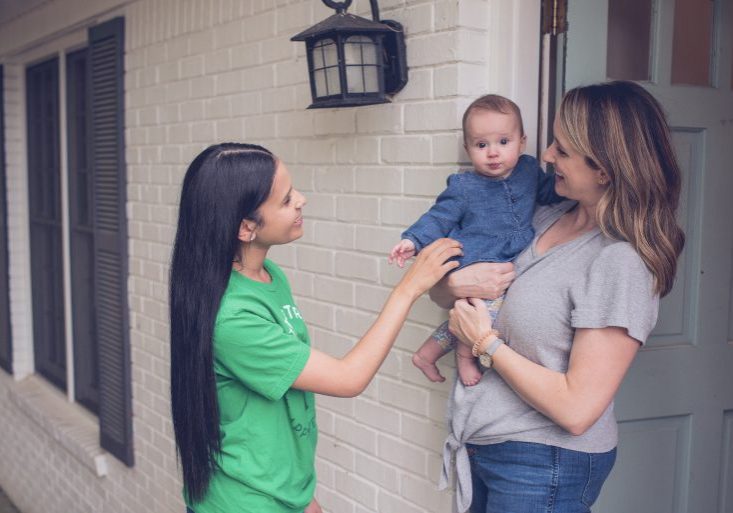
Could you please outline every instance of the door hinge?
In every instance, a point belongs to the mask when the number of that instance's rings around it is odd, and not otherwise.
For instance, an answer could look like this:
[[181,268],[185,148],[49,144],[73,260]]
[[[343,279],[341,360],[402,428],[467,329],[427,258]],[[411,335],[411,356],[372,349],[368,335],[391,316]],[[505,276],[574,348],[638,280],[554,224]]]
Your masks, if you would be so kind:
[[567,0],[542,0],[542,34],[550,34],[554,36],[567,31]]

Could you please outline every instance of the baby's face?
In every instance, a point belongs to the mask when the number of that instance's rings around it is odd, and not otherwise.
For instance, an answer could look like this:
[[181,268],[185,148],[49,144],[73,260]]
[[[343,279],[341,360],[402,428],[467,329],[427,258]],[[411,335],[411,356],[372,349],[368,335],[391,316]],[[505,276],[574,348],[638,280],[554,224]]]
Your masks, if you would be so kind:
[[466,121],[465,147],[476,172],[489,177],[503,179],[510,176],[519,158],[525,149],[526,137],[521,134],[519,122],[515,115],[477,109],[471,112]]

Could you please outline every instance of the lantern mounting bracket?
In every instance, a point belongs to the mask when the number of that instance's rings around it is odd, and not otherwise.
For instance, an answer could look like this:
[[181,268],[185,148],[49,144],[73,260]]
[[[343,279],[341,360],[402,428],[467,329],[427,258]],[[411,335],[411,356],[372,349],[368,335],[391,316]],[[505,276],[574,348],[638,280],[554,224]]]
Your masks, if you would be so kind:
[[340,14],[345,12],[351,4],[352,0],[339,1],[327,0],[322,0],[323,3],[330,8],[336,10]]

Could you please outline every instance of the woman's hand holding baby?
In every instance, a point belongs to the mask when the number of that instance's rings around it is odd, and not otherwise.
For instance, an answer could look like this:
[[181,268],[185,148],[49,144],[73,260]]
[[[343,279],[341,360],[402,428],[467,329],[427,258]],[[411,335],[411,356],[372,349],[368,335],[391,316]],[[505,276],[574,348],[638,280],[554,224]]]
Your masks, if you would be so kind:
[[467,299],[460,299],[455,302],[453,307],[449,312],[449,331],[459,339],[465,345],[471,346],[492,331],[492,322],[485,303],[483,300],[476,298],[469,298]]

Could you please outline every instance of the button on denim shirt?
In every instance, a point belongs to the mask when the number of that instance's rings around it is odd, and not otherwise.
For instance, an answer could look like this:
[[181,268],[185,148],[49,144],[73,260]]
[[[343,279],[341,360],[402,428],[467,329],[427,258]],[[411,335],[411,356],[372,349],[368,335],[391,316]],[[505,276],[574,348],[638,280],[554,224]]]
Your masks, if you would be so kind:
[[463,256],[458,258],[460,264],[458,269],[477,262],[510,262],[530,243],[534,236],[532,220],[536,204],[547,205],[564,200],[554,192],[554,175],[543,172],[536,158],[522,154],[510,177],[504,179],[490,178],[474,171],[449,175],[447,182],[447,187],[438,197],[432,208],[402,234],[402,238],[413,241],[417,252],[438,238],[445,237],[454,238],[463,244]]

